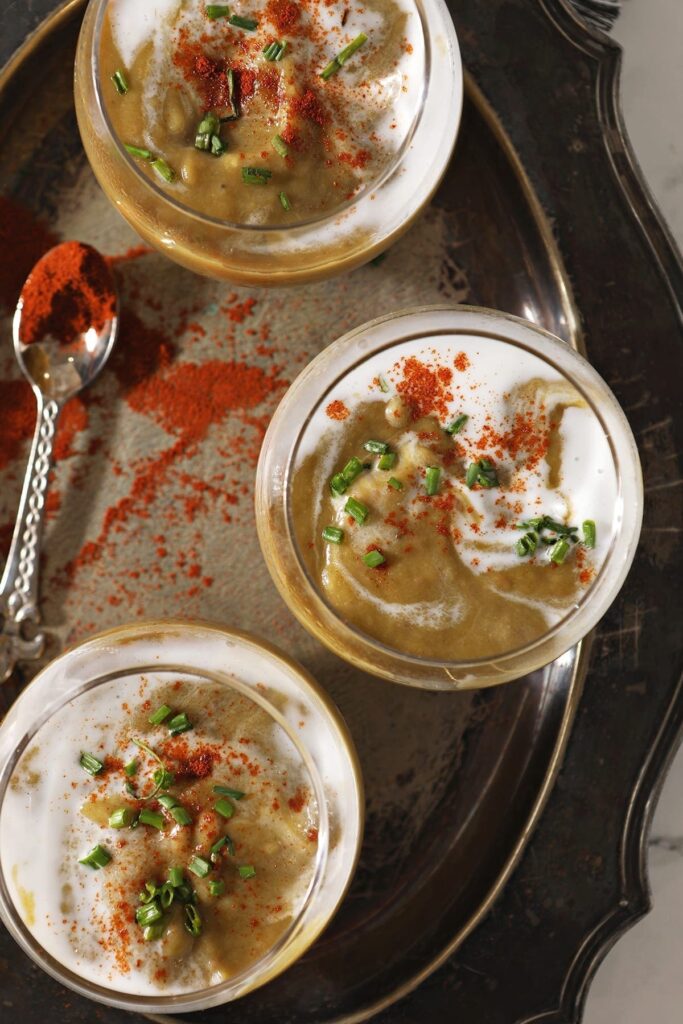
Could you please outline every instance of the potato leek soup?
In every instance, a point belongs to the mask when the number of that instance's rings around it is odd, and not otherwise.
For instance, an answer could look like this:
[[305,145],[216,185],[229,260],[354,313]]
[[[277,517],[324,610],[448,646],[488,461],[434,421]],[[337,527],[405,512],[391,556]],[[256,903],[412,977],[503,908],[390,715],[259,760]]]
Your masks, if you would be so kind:
[[139,167],[177,200],[208,216],[237,224],[286,226],[333,213],[378,179],[395,158],[406,139],[420,105],[425,71],[425,52],[419,15],[411,0],[369,0],[360,7],[331,0],[242,0],[229,4],[208,4],[201,0],[158,0],[153,4],[132,0],[109,0],[101,38],[100,87],[113,129]]
[[326,395],[300,438],[291,484],[291,518],[300,556],[327,602],[345,622],[394,650],[420,658],[445,661],[473,661],[520,649],[538,639],[580,603],[611,548],[618,484],[610,445],[598,416],[575,386],[553,365],[522,346],[482,335],[436,335],[391,346],[356,364]]
[[69,701],[38,730],[15,767],[3,804],[0,836],[3,868],[12,897],[32,935],[54,959],[77,975],[117,992],[173,995],[202,990],[246,971],[271,949],[294,919],[312,882],[318,838],[318,810],[312,784],[298,752],[282,727],[253,700],[215,681],[166,674],[161,677],[138,675],[103,683]]

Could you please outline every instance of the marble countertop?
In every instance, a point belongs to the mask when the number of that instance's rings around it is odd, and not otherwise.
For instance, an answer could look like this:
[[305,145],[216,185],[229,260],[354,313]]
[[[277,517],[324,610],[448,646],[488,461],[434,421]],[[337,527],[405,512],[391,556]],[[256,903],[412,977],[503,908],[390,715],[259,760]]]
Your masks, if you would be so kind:
[[[649,841],[649,873],[654,909],[618,942],[599,969],[587,996],[583,1024],[678,1024],[683,1018],[683,979],[680,954],[680,934],[683,927],[683,747],[669,770],[655,814]],[[683,92],[683,7],[680,0],[625,0],[611,35],[623,46],[622,103],[627,128],[637,157],[657,203],[679,247],[683,250],[683,130],[679,108]]]

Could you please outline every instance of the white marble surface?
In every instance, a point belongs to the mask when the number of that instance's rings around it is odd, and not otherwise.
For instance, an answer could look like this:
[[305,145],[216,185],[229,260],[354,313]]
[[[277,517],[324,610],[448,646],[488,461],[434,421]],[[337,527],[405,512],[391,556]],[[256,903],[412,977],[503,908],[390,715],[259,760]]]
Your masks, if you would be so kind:
[[[654,909],[618,942],[599,969],[587,997],[583,1024],[681,1024],[683,1020],[683,968],[680,937],[683,932],[683,747],[672,765],[655,813],[649,844],[649,871]],[[623,0],[623,8],[611,35],[623,46],[622,99],[625,119],[634,149],[646,178],[679,247],[683,250],[683,120],[680,113],[683,100],[683,0]]]

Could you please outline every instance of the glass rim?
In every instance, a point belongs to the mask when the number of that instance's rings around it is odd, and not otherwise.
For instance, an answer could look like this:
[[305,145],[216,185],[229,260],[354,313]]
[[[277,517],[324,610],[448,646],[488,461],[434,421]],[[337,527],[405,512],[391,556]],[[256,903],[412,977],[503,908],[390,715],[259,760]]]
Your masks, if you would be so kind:
[[[268,507],[266,461],[276,441],[276,432],[294,404],[293,394],[311,377],[323,378],[324,389],[313,403],[306,403],[306,414],[299,424],[282,473],[282,503],[288,543],[307,596],[312,598],[318,612],[322,612],[339,627],[339,635],[362,645],[366,650],[362,658],[346,643],[353,654],[338,654],[376,674],[409,685],[419,685],[380,670],[369,657],[369,651],[404,666],[419,670],[461,674],[522,659],[553,640],[578,620],[592,618],[590,624],[568,640],[557,656],[583,638],[607,609],[621,586],[635,553],[642,517],[643,493],[639,459],[632,432],[624,414],[610,388],[591,365],[574,347],[533,322],[501,311],[459,304],[436,304],[401,309],[363,324],[335,340],[312,360],[294,381],[274,415],[264,440],[257,473],[257,505],[264,511]],[[454,660],[426,658],[391,647],[344,619],[311,576],[303,558],[294,527],[291,505],[292,481],[298,450],[311,419],[340,380],[377,353],[411,340],[451,334],[489,337],[524,349],[545,362],[571,383],[583,397],[605,433],[612,457],[617,483],[617,510],[622,511],[622,518],[612,531],[611,546],[595,577],[574,605],[544,632],[526,644],[484,657]],[[510,323],[544,340],[540,347],[518,341],[493,328],[487,331],[467,323],[457,328],[441,325],[407,333],[398,333],[384,343],[367,343],[356,359],[344,358],[361,336],[383,325],[404,319],[440,313],[488,318],[494,323]],[[636,489],[632,528],[626,535],[625,525],[627,506],[624,500],[625,477],[615,445],[615,426],[619,429],[631,456],[631,468],[636,470]],[[610,425],[585,388],[563,362],[573,363],[576,373],[584,372],[605,401]],[[310,628],[305,614],[287,597],[287,603],[306,628]],[[333,373],[330,366],[336,355],[342,359],[341,369]],[[263,514],[257,521],[267,525],[268,516]],[[259,525],[262,549],[264,544],[261,534],[268,526]],[[600,608],[596,615],[586,613],[593,607]],[[494,673],[503,682],[501,668]],[[622,564],[616,565],[618,554]]]
[[[246,234],[253,233],[265,236],[284,232],[288,234],[334,224],[337,219],[361,204],[365,205],[373,199],[373,194],[398,174],[424,113],[428,86],[432,72],[431,31],[424,7],[434,0],[410,0],[415,8],[419,18],[425,57],[425,73],[423,77],[418,108],[401,144],[391,161],[377,178],[365,185],[360,192],[325,214],[286,224],[253,224],[231,221],[205,214],[176,199],[141,170],[114,129],[105,104],[102,89],[103,84],[99,71],[100,41],[107,6],[113,0],[90,0],[96,4],[95,22],[89,64],[97,110],[116,149],[117,153],[138,181],[157,198],[183,215],[208,226]],[[460,62],[452,79],[462,81],[462,70]],[[445,168],[455,143],[456,130],[451,148],[444,164]],[[459,102],[460,113],[462,109],[462,88]],[[459,47],[454,50],[459,57]],[[444,6],[437,0],[437,7]]]
[[[227,686],[258,706],[281,728],[292,743],[311,781],[317,804],[318,841],[311,879],[295,916],[283,934],[256,960],[237,974],[221,982],[169,996],[161,994],[145,995],[118,989],[85,977],[48,952],[23,919],[9,890],[6,870],[0,857],[0,915],[13,938],[30,958],[50,975],[74,991],[111,1006],[139,1012],[192,1012],[223,1004],[259,987],[297,959],[319,932],[320,927],[289,962],[285,952],[299,942],[323,886],[330,853],[330,827],[325,784],[310,750],[269,697],[232,674],[163,660],[152,664],[125,665],[104,673],[96,673],[86,680],[79,680],[46,705],[19,738],[12,737],[9,752],[0,751],[0,817],[13,774],[25,750],[53,716],[99,686],[132,676],[174,674]],[[330,699],[308,673],[281,652],[249,634],[201,624],[230,635],[233,640],[253,644],[269,658],[277,658],[296,675],[296,682],[312,688],[313,697],[320,698],[343,747],[353,756],[356,786],[362,786],[356,752],[345,724],[338,713],[330,715]],[[95,635],[74,646],[42,669],[23,691],[8,714],[8,718],[26,694],[31,694],[63,659],[114,633],[131,632],[150,623],[140,622]],[[348,878],[350,882],[358,857],[363,828],[360,818],[356,856]],[[343,891],[334,906],[325,915],[325,924],[332,917],[343,897]],[[187,626],[187,622],[164,620],[162,625]]]

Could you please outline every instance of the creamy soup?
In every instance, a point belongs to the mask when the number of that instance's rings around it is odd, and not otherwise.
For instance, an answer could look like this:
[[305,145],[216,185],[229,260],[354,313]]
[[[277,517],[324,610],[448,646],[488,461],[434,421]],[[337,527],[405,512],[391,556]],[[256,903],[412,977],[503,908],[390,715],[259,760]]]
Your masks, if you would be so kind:
[[161,678],[137,676],[100,685],[66,705],[42,726],[17,763],[3,805],[1,827],[3,872],[26,925],[45,950],[73,972],[116,991],[146,995],[187,993],[211,986],[249,969],[286,931],[302,905],[312,878],[317,848],[317,806],[309,777],[287,733],[257,704],[227,686],[165,674]]
[[241,224],[291,224],[336,211],[381,177],[406,140],[419,107],[425,70],[424,47],[419,16],[411,0],[369,0],[361,6],[326,0],[242,0],[228,6],[188,0],[160,0],[152,5],[135,0],[111,0],[107,7],[100,48],[100,85],[113,129],[143,170],[180,202],[215,218]]
[[399,344],[361,363],[333,388],[302,435],[291,486],[291,515],[301,556],[328,603],[349,623],[393,649],[433,660],[471,660],[512,651],[540,637],[577,605],[596,576],[610,548],[618,486],[610,447],[598,416],[574,386],[552,366],[520,346],[493,339],[462,335]]

